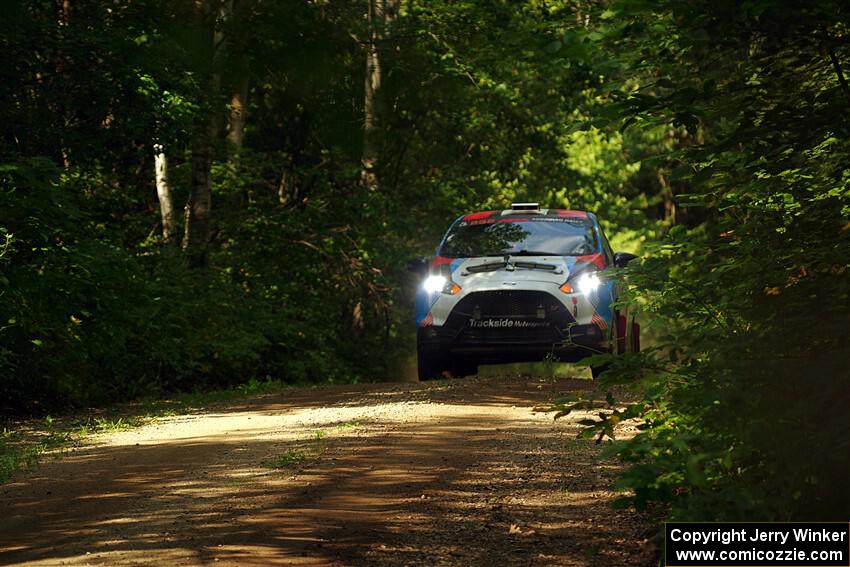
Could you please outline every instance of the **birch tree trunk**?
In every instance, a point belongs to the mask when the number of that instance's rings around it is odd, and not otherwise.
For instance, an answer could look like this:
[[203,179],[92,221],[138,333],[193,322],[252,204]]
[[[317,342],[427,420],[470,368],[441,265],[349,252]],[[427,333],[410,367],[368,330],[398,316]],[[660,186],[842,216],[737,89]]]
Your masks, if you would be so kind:
[[172,245],[176,237],[176,232],[175,219],[171,189],[168,177],[168,170],[167,157],[161,144],[154,144],[155,171],[155,180],[158,199],[160,207],[162,223],[162,234],[163,240],[166,245]]

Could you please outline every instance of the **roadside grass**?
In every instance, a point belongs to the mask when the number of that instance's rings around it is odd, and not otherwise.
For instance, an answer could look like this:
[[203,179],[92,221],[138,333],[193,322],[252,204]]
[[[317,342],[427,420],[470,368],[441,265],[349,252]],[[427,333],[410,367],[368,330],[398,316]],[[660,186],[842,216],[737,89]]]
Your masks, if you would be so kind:
[[83,418],[55,418],[49,415],[40,421],[27,423],[25,427],[16,429],[4,428],[0,434],[0,484],[7,482],[17,471],[35,468],[45,453],[50,453],[56,458],[61,457],[65,449],[94,434],[127,430],[141,425],[146,421],[139,417],[120,417],[116,419],[99,416],[87,416]]
[[148,398],[136,402],[120,404],[103,409],[89,409],[73,414],[7,423],[0,431],[0,485],[8,482],[17,471],[31,470],[48,454],[60,459],[68,448],[79,444],[92,435],[122,431],[139,427],[157,418],[167,417],[198,410],[213,405],[254,396],[279,393],[288,389],[305,386],[268,378],[264,380],[252,379],[240,385],[230,388],[210,391],[201,391],[179,394],[169,398]]
[[[261,465],[266,468],[281,469],[294,467],[309,459],[315,458],[321,455],[327,448],[325,440],[327,433],[323,430],[317,430],[313,434],[306,442],[302,442],[298,447],[289,448],[283,453],[270,458],[262,462]],[[337,429],[343,430],[341,426],[337,426]],[[343,424],[344,427],[349,424]],[[355,427],[358,425],[354,425],[350,427]]]
[[125,417],[120,417],[116,419],[111,419],[98,416],[92,416],[81,420],[77,420],[74,425],[73,433],[79,438],[84,438],[92,434],[122,431],[143,425],[146,421],[141,417],[137,416]]
[[182,393],[168,398],[147,398],[133,404],[126,404],[129,408],[137,407],[136,415],[147,418],[166,417],[189,411],[205,408],[212,405],[249,397],[271,394],[276,394],[289,389],[316,386],[320,384],[289,383],[269,378],[262,380],[253,378],[246,382],[230,388]]
[[263,462],[263,465],[268,468],[288,468],[299,464],[308,458],[307,452],[295,449],[289,449],[284,453],[274,457]]
[[360,421],[356,420],[351,421],[338,424],[335,426],[339,431],[343,432],[350,431],[363,425]]
[[42,454],[66,445],[71,440],[72,435],[68,433],[48,432],[38,436],[37,440],[27,443],[21,441],[20,435],[5,428],[0,435],[0,484],[7,482],[16,471],[34,468],[38,463]]

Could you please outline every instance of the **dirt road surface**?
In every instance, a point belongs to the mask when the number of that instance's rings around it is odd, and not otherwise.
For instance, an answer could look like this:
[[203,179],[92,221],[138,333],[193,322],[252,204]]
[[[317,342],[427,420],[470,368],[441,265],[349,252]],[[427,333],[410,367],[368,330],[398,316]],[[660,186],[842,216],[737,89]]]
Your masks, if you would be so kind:
[[199,414],[163,418],[137,429],[107,435],[17,477],[0,489],[0,565],[209,565],[390,566],[487,565],[630,566],[652,565],[654,556],[645,521],[634,514],[611,511],[609,486],[617,464],[598,460],[599,446],[575,438],[582,413],[558,421],[533,409],[561,393],[591,389],[589,381],[514,376],[406,384],[378,384],[300,389],[214,408]]

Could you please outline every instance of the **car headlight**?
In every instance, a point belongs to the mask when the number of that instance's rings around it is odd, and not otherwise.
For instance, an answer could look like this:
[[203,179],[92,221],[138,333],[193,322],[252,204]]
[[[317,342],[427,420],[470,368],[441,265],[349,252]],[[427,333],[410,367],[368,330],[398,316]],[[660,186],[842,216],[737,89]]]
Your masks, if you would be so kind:
[[444,276],[440,275],[429,275],[422,284],[424,289],[428,294],[441,293],[455,295],[460,292],[462,288],[457,284]]
[[423,287],[427,293],[436,293],[442,291],[447,281],[446,277],[439,275],[430,275],[424,280]]
[[601,281],[598,275],[594,272],[584,272],[578,279],[577,284],[579,291],[585,295],[588,295],[596,290],[601,285]]
[[567,282],[561,285],[559,289],[566,294],[571,294],[577,291],[585,295],[588,295],[598,289],[602,282],[601,278],[597,274],[596,272],[583,272],[572,282]]

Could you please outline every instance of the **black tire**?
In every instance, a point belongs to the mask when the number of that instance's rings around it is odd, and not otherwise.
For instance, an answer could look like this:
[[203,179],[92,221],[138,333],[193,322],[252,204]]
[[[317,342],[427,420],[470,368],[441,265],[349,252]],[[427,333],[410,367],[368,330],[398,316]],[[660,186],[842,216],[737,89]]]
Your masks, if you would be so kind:
[[447,365],[444,355],[438,351],[432,350],[419,350],[417,354],[417,361],[418,377],[420,381],[427,381],[442,378],[444,373],[447,369]]
[[457,377],[464,377],[474,375],[478,373],[478,365],[476,361],[465,359],[455,360],[452,366],[452,374]]
[[600,376],[610,368],[610,365],[606,364],[599,366],[591,366],[591,370],[592,378],[595,379],[599,378]]

